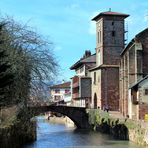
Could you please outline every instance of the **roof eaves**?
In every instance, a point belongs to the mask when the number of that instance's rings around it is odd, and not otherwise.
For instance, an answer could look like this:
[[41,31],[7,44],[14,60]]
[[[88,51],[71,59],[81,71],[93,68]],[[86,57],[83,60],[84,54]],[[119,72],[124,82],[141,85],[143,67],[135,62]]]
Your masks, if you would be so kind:
[[121,16],[125,17],[125,18],[129,16],[130,15],[126,14],[116,12],[106,11],[108,12],[103,12],[99,14],[92,19],[92,21],[96,21],[99,17],[104,16]]
[[124,56],[123,55],[127,50],[127,49],[131,47],[135,42],[134,38],[133,38],[122,51],[120,55],[120,56]]
[[143,81],[148,78],[148,75],[146,76],[142,79],[140,80],[136,83],[129,87],[129,89],[136,87],[138,85]]
[[119,65],[106,65],[102,64],[102,65],[95,67],[91,69],[89,69],[89,71],[93,71],[99,69],[112,68],[119,68]]

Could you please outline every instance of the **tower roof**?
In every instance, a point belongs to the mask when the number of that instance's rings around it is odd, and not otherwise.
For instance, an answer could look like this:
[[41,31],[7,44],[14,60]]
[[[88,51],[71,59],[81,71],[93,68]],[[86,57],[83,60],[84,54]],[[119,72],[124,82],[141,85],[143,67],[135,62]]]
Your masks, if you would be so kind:
[[107,11],[106,12],[102,12],[93,18],[92,21],[95,21],[99,18],[103,16],[117,16],[124,17],[125,18],[129,16],[128,14],[121,13],[117,12]]

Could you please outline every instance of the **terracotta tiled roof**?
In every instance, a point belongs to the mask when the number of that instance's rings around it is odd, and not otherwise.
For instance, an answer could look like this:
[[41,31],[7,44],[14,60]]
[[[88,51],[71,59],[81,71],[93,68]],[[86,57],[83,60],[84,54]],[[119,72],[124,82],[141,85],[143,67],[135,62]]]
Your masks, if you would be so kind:
[[89,57],[83,58],[82,58],[69,68],[72,70],[78,68],[80,66],[85,63],[96,63],[96,54],[91,55]]
[[128,15],[126,14],[125,14],[117,12],[107,11],[108,12],[103,12],[99,14],[106,15]]
[[65,82],[65,83],[54,85],[50,87],[51,89],[56,88],[70,88],[71,82]]
[[102,16],[121,16],[125,18],[129,16],[128,14],[121,13],[117,12],[107,11],[108,12],[103,12],[99,14],[92,19],[93,21],[97,19]]

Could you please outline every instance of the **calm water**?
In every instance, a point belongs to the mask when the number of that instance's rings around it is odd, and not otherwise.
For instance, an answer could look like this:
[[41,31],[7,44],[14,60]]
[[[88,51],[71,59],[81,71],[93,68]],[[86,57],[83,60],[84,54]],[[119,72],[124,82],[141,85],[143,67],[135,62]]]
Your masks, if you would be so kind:
[[47,121],[40,117],[41,118],[38,118],[37,140],[33,143],[29,145],[25,146],[25,148],[143,148],[143,147],[127,141],[117,141],[106,135],[95,132],[84,130],[76,130],[73,128],[69,128],[63,125],[57,124],[51,124],[47,122]]

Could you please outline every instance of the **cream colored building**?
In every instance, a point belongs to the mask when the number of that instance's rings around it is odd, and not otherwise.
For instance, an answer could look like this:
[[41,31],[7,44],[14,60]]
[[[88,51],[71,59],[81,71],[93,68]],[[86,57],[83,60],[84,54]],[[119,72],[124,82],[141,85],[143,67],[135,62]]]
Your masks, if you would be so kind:
[[[51,100],[54,102],[64,101],[62,102],[65,103],[67,102],[64,102],[68,100],[68,103],[70,101],[71,97],[71,82],[66,82],[61,84],[55,85],[50,87]],[[68,97],[67,100],[66,99],[66,97]]]
[[129,97],[131,101],[129,103],[129,118],[134,119],[144,119],[146,113],[147,115],[148,113],[148,76],[145,77],[141,80],[131,87],[130,86],[129,93],[130,91],[129,96]]

